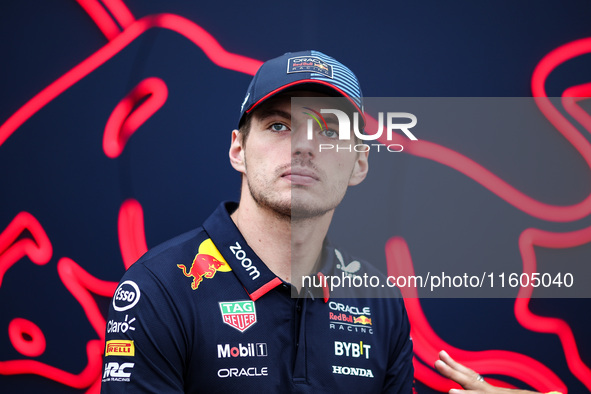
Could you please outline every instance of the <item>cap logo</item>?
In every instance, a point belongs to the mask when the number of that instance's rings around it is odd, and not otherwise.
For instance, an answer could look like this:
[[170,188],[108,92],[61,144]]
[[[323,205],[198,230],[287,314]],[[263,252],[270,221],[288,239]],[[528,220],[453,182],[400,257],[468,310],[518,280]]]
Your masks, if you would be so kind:
[[299,56],[299,57],[288,58],[287,71],[288,74],[292,73],[305,72],[312,72],[319,73],[329,78],[333,78],[333,71],[332,66],[327,63],[318,57],[314,56]]
[[247,102],[248,99],[250,95],[250,91],[245,97],[241,105],[241,112],[245,111],[244,110],[244,107]]

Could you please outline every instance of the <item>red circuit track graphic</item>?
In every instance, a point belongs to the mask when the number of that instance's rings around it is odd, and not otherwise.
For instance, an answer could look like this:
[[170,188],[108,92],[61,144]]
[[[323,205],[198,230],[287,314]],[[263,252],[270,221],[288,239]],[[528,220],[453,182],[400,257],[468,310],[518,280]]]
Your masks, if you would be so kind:
[[[27,212],[20,212],[0,235],[0,285],[1,287],[4,275],[7,270],[20,259],[26,256],[34,263],[40,265],[47,264],[51,258],[53,251],[52,246],[44,230],[36,218]],[[25,237],[21,238],[21,234],[30,234],[33,238]]]
[[[408,146],[410,153],[420,157],[429,158],[456,170],[471,178],[523,212],[541,219],[560,222],[573,221],[587,216],[590,196],[580,203],[569,206],[553,206],[536,201],[515,189],[476,163],[457,153],[427,142],[422,141]],[[556,49],[544,57],[537,66],[532,77],[532,91],[539,109],[554,126],[571,144],[591,168],[591,143],[550,103],[545,90],[545,83],[551,72],[566,61],[591,52],[591,37],[568,43]],[[455,349],[458,360],[484,374],[489,373],[515,377],[542,392],[553,390],[567,392],[567,388],[554,373],[534,360],[518,354],[502,355],[502,351],[472,353]],[[533,287],[521,288],[515,303],[515,316],[522,326],[532,331],[556,334],[560,339],[570,371],[591,391],[591,370],[581,360],[574,336],[568,323],[560,319],[537,316],[528,309]],[[523,273],[536,273],[536,263],[533,245],[555,248],[575,247],[590,242],[590,227],[581,230],[567,233],[551,233],[536,229],[526,229],[518,239],[523,261]],[[413,329],[413,337],[420,340],[415,340],[415,354],[430,366],[436,358],[438,350],[455,348],[440,339],[431,328],[422,310],[416,294],[407,294],[405,301]],[[591,117],[577,104],[580,100],[591,96],[591,84],[587,83],[566,89],[561,97],[565,110],[587,130],[591,132]],[[393,238],[386,246],[389,275],[395,275],[414,272],[408,248],[402,239]],[[453,386],[422,364],[415,362],[417,379],[438,390],[446,391]],[[511,369],[504,369],[506,365],[514,365]],[[515,360],[520,360],[519,365],[512,364]],[[502,386],[511,387],[500,382]]]
[[[104,46],[42,90],[20,108],[0,126],[0,147],[24,123],[50,102],[108,61],[149,29],[158,28],[174,31],[185,37],[203,51],[212,63],[225,69],[253,75],[260,65],[260,61],[228,52],[205,30],[192,21],[174,14],[156,14],[136,20],[122,0],[77,0],[108,40]],[[57,270],[64,285],[81,306],[98,337],[87,342],[88,363],[78,375],[30,359],[42,353],[45,347],[43,332],[31,321],[15,317],[9,327],[11,343],[27,359],[0,361],[0,374],[36,374],[68,386],[98,392],[100,385],[101,355],[104,341],[105,321],[92,295],[111,297],[117,284],[96,278],[71,259],[64,257],[57,262]],[[452,387],[452,383],[435,372],[432,367],[439,350],[446,349],[458,360],[484,374],[493,374],[515,378],[540,391],[558,390],[567,393],[567,388],[556,374],[535,359],[518,353],[499,350],[471,352],[456,348],[443,341],[431,327],[415,294],[403,294],[411,323],[415,349],[415,373],[418,380],[439,391],[445,391]],[[522,212],[536,218],[554,222],[570,222],[589,216],[591,212],[591,194],[580,202],[566,206],[556,206],[539,201],[523,193],[468,157],[443,146],[423,140],[404,145],[406,153],[436,162],[462,173]],[[103,139],[103,150],[108,157],[115,158],[122,153],[128,140],[166,101],[168,90],[164,81],[154,77],[142,81],[117,104],[106,123]],[[591,167],[591,143],[550,103],[545,90],[546,79],[558,66],[570,60],[591,52],[591,37],[562,45],[544,57],[533,72],[531,87],[539,109]],[[22,212],[16,216],[0,235],[0,287],[5,271],[26,256],[36,264],[48,264],[52,257],[52,246],[41,224],[30,213]],[[528,309],[532,288],[522,288],[515,304],[515,315],[521,325],[529,330],[556,334],[560,339],[568,366],[574,375],[591,391],[591,371],[581,360],[571,328],[563,320],[538,316]],[[142,207],[138,201],[130,199],[123,202],[119,210],[118,231],[123,264],[126,269],[147,250]],[[525,229],[518,240],[523,262],[523,272],[536,272],[535,245],[553,248],[567,248],[591,242],[591,227],[567,233],[552,233],[537,229]],[[393,237],[386,246],[389,274],[401,275],[414,273],[410,251],[403,238]],[[563,94],[563,105],[566,111],[587,130],[591,133],[591,117],[578,105],[582,98],[591,96],[591,82],[566,89]],[[368,116],[368,130],[377,130],[377,122]],[[513,387],[500,380],[488,379],[491,383]],[[31,339],[23,341],[23,332]],[[26,228],[26,236],[18,238]]]
[[142,81],[122,100],[116,106],[108,120],[105,129],[103,141],[103,149],[106,155],[111,158],[117,158],[122,152],[124,147],[131,135],[165,103],[168,93],[166,85],[161,79],[152,77]]

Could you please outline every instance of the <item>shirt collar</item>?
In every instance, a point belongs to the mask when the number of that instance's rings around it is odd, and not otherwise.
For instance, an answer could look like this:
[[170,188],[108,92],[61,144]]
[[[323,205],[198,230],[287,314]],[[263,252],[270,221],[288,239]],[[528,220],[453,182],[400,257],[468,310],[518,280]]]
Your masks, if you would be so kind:
[[330,295],[329,287],[326,284],[324,277],[334,275],[335,268],[336,262],[334,248],[326,238],[323,243],[321,255],[321,262],[319,271],[316,274],[319,278],[322,281],[323,285],[321,289],[316,289],[316,295],[322,294],[322,299],[323,297],[325,303],[329,301]]
[[262,296],[284,282],[276,276],[254,252],[247,243],[229,215],[239,206],[234,202],[223,202],[203,224],[203,227],[226,261],[248,294],[251,300],[255,301]]
[[323,243],[320,260],[321,262],[319,272],[325,275],[334,275],[336,265],[340,262],[337,259],[335,251],[335,247],[326,238]]

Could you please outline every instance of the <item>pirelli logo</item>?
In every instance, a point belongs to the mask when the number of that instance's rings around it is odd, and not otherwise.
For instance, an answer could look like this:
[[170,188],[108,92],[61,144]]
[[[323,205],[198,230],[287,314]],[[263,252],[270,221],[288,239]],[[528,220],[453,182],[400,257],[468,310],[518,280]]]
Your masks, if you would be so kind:
[[134,342],[130,340],[111,340],[106,342],[105,356],[135,356],[135,351]]

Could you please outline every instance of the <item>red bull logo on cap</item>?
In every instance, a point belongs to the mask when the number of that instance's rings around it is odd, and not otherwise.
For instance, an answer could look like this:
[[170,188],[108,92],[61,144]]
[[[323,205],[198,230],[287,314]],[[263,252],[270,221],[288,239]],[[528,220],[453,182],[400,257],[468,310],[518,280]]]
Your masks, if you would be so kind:
[[188,271],[185,265],[181,264],[177,264],[177,267],[181,269],[186,277],[192,277],[193,279],[191,287],[195,291],[204,278],[212,279],[217,271],[228,272],[232,270],[213,243],[211,239],[207,239],[200,244],[198,252],[194,259],[191,267]]
[[322,74],[329,78],[333,78],[333,71],[332,66],[316,56],[300,56],[294,57],[288,59],[287,73],[310,72],[314,72]]

